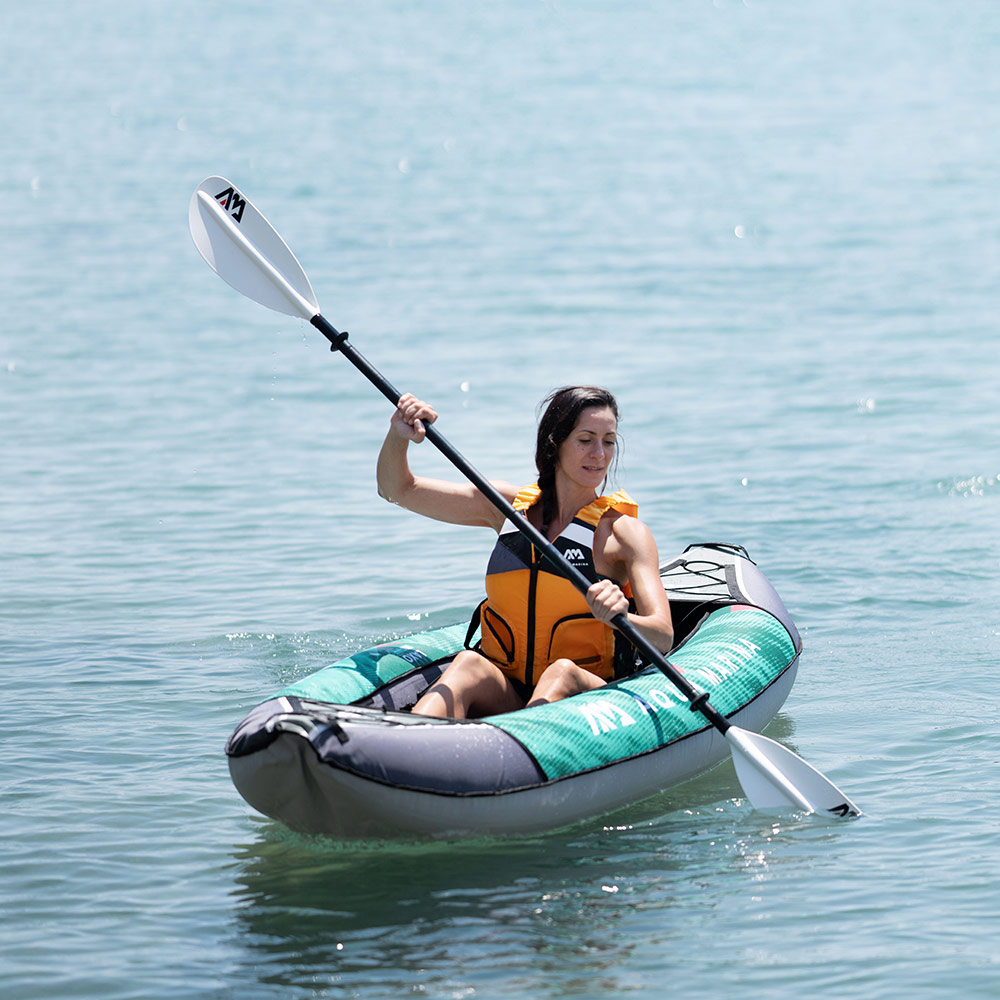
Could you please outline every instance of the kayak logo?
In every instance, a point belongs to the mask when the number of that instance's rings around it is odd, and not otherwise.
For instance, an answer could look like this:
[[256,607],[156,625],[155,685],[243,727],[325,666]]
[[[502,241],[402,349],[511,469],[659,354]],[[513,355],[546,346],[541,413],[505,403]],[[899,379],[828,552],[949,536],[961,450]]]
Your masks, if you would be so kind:
[[231,216],[236,223],[241,223],[244,210],[246,206],[246,200],[231,186],[215,196],[216,201],[220,203],[221,207]]
[[564,554],[566,559],[570,562],[575,564],[587,562],[585,552],[579,548],[568,548]]
[[631,726],[637,724],[636,718],[631,714],[614,703],[606,701],[595,701],[588,704],[576,706],[588,723],[594,735],[600,735],[617,729],[621,726]]
[[[588,724],[593,735],[602,736],[606,733],[637,724],[640,720],[628,710],[619,706],[606,695],[575,706]],[[629,695],[642,715],[647,717],[656,715],[658,709],[668,709],[684,704],[683,699],[662,689],[654,688],[642,695],[634,691],[621,689],[623,693]]]

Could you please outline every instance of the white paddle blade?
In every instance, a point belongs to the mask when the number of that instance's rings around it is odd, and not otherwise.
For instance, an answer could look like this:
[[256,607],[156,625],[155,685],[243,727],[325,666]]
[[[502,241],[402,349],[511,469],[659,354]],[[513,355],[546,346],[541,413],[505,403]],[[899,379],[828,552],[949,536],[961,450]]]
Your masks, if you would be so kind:
[[741,785],[754,808],[759,809],[789,808],[841,817],[861,815],[861,811],[827,778],[805,761],[783,745],[759,734],[732,727],[725,734],[732,748],[732,756]]
[[226,179],[214,175],[202,182],[193,195],[189,209],[189,228],[196,247],[209,266],[237,291],[270,309],[309,320],[319,313],[319,307],[308,278],[295,257],[279,235],[259,211]]

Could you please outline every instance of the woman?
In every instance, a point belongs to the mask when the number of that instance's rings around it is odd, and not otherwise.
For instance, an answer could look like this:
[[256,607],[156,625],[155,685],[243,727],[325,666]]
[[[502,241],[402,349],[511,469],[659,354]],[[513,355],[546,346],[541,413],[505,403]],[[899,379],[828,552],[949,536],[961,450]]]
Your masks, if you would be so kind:
[[669,604],[660,580],[658,552],[650,530],[636,517],[637,507],[623,490],[609,497],[597,496],[616,457],[618,412],[614,396],[603,388],[576,385],[552,393],[539,423],[536,453],[538,484],[520,489],[499,481],[492,485],[593,582],[585,597],[556,571],[471,483],[453,483],[414,475],[407,462],[408,445],[424,440],[425,426],[438,418],[432,407],[407,393],[400,399],[377,462],[378,493],[389,501],[426,516],[451,523],[491,527],[499,536],[487,569],[487,599],[480,608],[481,642],[478,650],[464,649],[412,709],[415,714],[459,718],[480,717],[556,700],[605,685],[615,672],[615,638],[608,623],[621,612],[662,652],[670,651],[673,635]]

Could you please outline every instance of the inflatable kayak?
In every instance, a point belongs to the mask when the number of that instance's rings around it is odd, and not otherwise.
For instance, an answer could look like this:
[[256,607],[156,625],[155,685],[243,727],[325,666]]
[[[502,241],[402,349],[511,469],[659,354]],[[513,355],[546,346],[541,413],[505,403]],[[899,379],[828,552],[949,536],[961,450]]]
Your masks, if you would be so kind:
[[[409,709],[467,642],[466,624],[439,628],[358,652],[290,685],[252,710],[230,737],[226,749],[234,786],[252,807],[298,831],[348,837],[515,835],[551,830],[615,810],[694,777],[730,757],[726,738],[697,713],[658,668],[637,662],[635,672],[600,688],[558,702],[475,720],[438,720],[410,715]],[[801,649],[800,636],[776,591],[741,546],[702,543],[661,566],[661,577],[671,604],[676,638],[669,659],[732,724],[758,733],[776,714],[792,686]]]

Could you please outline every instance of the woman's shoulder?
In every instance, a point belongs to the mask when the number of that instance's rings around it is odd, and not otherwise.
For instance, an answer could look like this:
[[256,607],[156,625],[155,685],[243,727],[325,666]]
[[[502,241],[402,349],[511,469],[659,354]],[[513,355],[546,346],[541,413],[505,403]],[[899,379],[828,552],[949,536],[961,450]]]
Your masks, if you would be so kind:
[[614,512],[635,519],[638,515],[638,503],[623,489],[619,489],[616,493],[598,498],[596,503],[605,508],[607,513]]
[[598,534],[607,542],[611,542],[624,553],[639,551],[651,542],[653,537],[649,528],[638,516],[637,508],[633,500],[631,512],[627,507],[609,506],[603,515],[598,526]]
[[576,517],[596,528],[606,520],[610,523],[619,516],[637,517],[638,507],[634,500],[623,490],[619,490],[616,494],[596,497],[577,512]]
[[509,483],[495,484],[518,512],[525,512],[537,502],[541,495],[541,490],[537,483],[533,483],[519,487],[515,487]]

